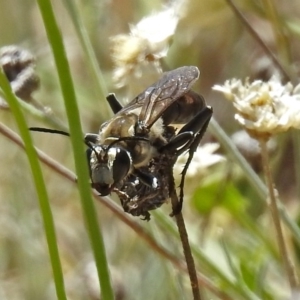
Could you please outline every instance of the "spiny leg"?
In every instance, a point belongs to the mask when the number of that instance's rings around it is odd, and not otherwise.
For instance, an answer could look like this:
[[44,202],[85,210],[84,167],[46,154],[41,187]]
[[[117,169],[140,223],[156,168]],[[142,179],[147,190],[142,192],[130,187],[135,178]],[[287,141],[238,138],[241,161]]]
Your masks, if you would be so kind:
[[[194,138],[192,139],[190,143],[186,145],[182,150],[181,148],[179,155],[188,149],[188,158],[183,169],[181,173],[181,180],[179,186],[180,190],[179,197],[179,203],[177,208],[172,212],[171,217],[181,212],[182,208],[183,201],[184,195],[184,184],[187,171],[190,164],[193,158],[195,152],[203,136],[207,129],[210,120],[212,115],[212,108],[208,107],[202,111],[194,118],[188,123],[184,126],[184,130],[192,131],[195,132]],[[178,133],[180,134],[182,130]]]

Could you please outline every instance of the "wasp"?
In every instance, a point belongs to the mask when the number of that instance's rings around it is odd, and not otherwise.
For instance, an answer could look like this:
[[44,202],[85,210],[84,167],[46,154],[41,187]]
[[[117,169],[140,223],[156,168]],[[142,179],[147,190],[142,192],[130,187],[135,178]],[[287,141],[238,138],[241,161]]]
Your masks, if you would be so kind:
[[[188,150],[189,156],[183,170],[180,185],[180,212],[183,198],[184,178],[195,151],[206,130],[212,114],[212,108],[207,106],[203,97],[191,90],[192,86],[199,77],[200,73],[196,66],[186,66],[164,73],[161,78],[123,107],[112,93],[106,98],[115,114],[113,118],[105,122],[101,126],[98,134],[89,133],[85,135],[85,142],[89,147],[87,155],[92,185],[102,196],[108,195],[113,191],[117,193],[121,201],[124,210],[134,215],[143,215],[146,219],[150,218],[148,211],[158,207],[168,199],[168,176],[164,175],[168,169],[172,168],[178,156]],[[175,130],[179,123],[183,126],[179,131]]]
[[[184,180],[189,165],[210,121],[213,111],[211,107],[207,106],[203,97],[191,90],[192,85],[198,80],[200,73],[198,68],[194,66],[186,66],[164,73],[161,78],[123,107],[112,93],[106,98],[114,114],[113,118],[105,122],[101,126],[98,134],[89,133],[85,135],[84,141],[88,148],[86,153],[89,167],[92,188],[98,191],[102,197],[114,192],[119,196],[124,211],[136,216],[143,216],[146,220],[150,219],[149,211],[161,206],[169,197],[169,184],[172,174],[172,169],[179,155],[188,150],[189,155],[183,170],[180,185],[179,207],[172,214],[177,214],[181,210],[183,199]],[[29,130],[61,134],[69,136],[68,132],[33,127]],[[177,130],[178,125],[182,125],[181,129]]]

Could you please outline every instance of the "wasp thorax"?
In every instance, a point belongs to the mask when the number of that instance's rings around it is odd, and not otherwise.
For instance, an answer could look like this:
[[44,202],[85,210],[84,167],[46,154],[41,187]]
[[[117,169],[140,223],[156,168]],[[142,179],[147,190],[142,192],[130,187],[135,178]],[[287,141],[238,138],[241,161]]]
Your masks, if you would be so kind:
[[107,139],[109,139],[113,137],[120,138],[118,137],[133,136],[135,135],[134,127],[138,120],[138,116],[132,113],[131,113],[126,115],[126,119],[122,116],[117,117],[112,121],[108,123],[105,123],[101,126],[99,134],[99,139],[102,144],[106,143]]
[[131,153],[133,162],[134,162],[135,167],[139,167],[147,165],[151,159],[151,158],[157,154],[157,150],[151,145],[150,146],[149,142],[140,141],[136,143],[136,144],[132,150]]

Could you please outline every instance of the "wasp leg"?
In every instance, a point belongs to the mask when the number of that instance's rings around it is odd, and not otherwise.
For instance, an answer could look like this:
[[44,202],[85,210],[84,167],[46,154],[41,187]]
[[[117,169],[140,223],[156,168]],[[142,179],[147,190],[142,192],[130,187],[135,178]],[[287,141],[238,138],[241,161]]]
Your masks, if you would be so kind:
[[176,152],[182,150],[178,148],[184,147],[194,136],[194,134],[191,130],[190,132],[183,132],[178,134],[173,138],[169,141],[169,143],[163,146],[159,149],[159,152],[173,152],[178,153]]
[[143,218],[141,218],[141,220],[146,221],[147,221],[147,222],[151,220],[151,216],[149,212],[146,212],[142,214]]
[[85,145],[86,143],[89,146],[92,142],[92,144],[96,144],[98,140],[99,136],[98,134],[88,133],[87,133],[84,138]]
[[[206,107],[202,110],[192,119],[186,124],[183,126],[177,135],[179,135],[185,132],[193,132],[193,139],[190,140],[190,143],[186,144],[184,147],[179,150],[178,155],[182,154],[182,153],[188,149],[190,149],[190,146],[193,142],[196,137],[196,136],[200,135],[201,136],[199,141],[199,143],[202,138],[207,128],[209,122],[211,118],[213,112],[212,108],[208,106],[209,107]],[[196,145],[196,149],[197,147],[199,145]]]
[[91,153],[94,149],[94,145],[97,143],[98,139],[98,134],[88,133],[87,133],[84,138],[84,142],[87,146],[88,148],[86,152],[87,154],[88,160],[88,164],[90,168],[90,159]]
[[150,187],[154,189],[156,189],[160,186],[159,185],[158,181],[156,177],[148,173],[145,173],[141,171],[138,169],[134,169],[133,174],[140,179],[141,182]]
[[112,94],[109,94],[106,98],[114,114],[118,113],[123,107],[119,101],[117,99],[115,95],[116,94],[110,93]]
[[207,128],[212,115],[213,111],[211,107],[207,107],[201,111],[189,122],[182,128],[178,134],[179,135],[186,131],[190,132],[190,131],[194,132],[193,138],[183,147],[179,150],[178,155],[182,154],[184,151],[188,150],[189,155],[185,165],[181,174],[181,179],[179,187],[180,188],[179,203],[177,208],[172,212],[171,217],[181,212],[184,195],[184,183],[186,174],[189,166],[192,160],[194,154]]

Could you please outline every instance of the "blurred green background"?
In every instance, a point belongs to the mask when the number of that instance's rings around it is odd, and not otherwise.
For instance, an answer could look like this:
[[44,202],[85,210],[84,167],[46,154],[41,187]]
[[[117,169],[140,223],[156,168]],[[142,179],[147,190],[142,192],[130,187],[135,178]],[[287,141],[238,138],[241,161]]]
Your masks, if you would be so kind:
[[[271,219],[264,203],[243,176],[242,171],[220,147],[219,153],[228,159],[204,172],[199,171],[199,177],[190,178],[186,185],[187,198],[184,204],[184,213],[190,238],[225,277],[236,284],[236,289],[229,287],[216,271],[211,269],[196,256],[197,269],[210,278],[219,289],[229,293],[232,299],[286,299],[288,292],[285,276],[278,258]],[[267,80],[275,69],[261,48],[233,13],[225,0],[199,1],[182,1],[182,13],[167,56],[161,64],[165,70],[185,65],[197,65],[201,72],[200,80],[195,83],[194,90],[202,94],[209,105],[213,106],[215,118],[229,136],[240,129],[234,121],[232,108],[219,93],[212,92],[211,87],[233,77]],[[25,152],[0,134],[0,299],[56,299],[44,231],[37,199]],[[103,233],[113,284],[120,299],[190,299],[188,277],[156,253],[135,233],[109,210],[97,202],[96,206]],[[68,299],[98,299],[99,290],[95,268],[76,187],[43,165],[43,172],[51,202]],[[31,51],[36,57],[37,72],[41,80],[41,89],[33,95],[35,100],[52,111],[58,119],[67,124],[57,73],[37,3],[32,0],[0,0],[0,47],[15,44]],[[171,1],[99,0],[72,1],[78,9],[89,36],[104,78],[104,83],[108,92],[115,92],[119,99],[130,99],[135,96],[126,86],[118,90],[112,79],[115,66],[111,53],[111,36],[129,32],[129,24],[135,24],[144,17],[171,5]],[[297,79],[299,73],[300,7],[297,0],[284,1],[245,1],[236,1],[252,26],[290,72]],[[109,118],[106,100],[97,94],[97,88],[87,66],[86,58],[63,0],[52,0],[55,14],[62,32],[75,86],[83,131],[97,133],[102,122]],[[299,162],[293,156],[293,139],[290,133],[278,136],[272,163],[276,183],[282,200],[296,223],[299,213],[299,200],[294,166]],[[36,146],[67,167],[74,170],[73,158],[69,139],[64,136],[33,134]],[[181,247],[178,241],[171,238],[159,219],[162,215],[167,219],[172,208],[169,203],[159,209],[163,214],[153,214],[150,223],[134,219],[152,233],[156,240],[181,258]],[[0,110],[0,121],[17,131],[14,118],[8,110]],[[29,126],[50,127],[45,123],[27,112],[26,118]],[[153,82],[144,78],[133,83],[137,94]],[[288,231],[288,241],[298,268],[300,256]],[[257,155],[250,162],[259,174],[261,170]],[[271,10],[268,2],[277,10],[277,24],[271,17]],[[217,141],[212,134],[208,133],[203,142]],[[220,299],[205,290],[206,299]],[[117,204],[118,199],[112,195]]]

